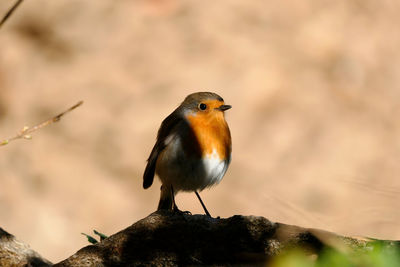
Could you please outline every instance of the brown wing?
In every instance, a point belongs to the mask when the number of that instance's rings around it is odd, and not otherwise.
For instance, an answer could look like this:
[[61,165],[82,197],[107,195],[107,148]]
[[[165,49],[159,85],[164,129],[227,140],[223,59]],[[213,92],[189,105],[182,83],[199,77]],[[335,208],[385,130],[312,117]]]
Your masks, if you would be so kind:
[[147,164],[144,172],[143,179],[143,188],[146,189],[152,185],[154,178],[157,160],[160,153],[166,146],[165,142],[166,138],[174,131],[172,131],[175,127],[182,119],[179,115],[177,110],[176,110],[168,116],[162,123],[159,130],[157,135],[157,139],[156,143],[153,148],[147,161]]

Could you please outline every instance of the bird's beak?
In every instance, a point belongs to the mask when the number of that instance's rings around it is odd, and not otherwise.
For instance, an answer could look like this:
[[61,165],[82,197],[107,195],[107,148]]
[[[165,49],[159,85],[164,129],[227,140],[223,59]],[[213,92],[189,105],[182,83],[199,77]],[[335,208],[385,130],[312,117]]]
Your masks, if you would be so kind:
[[230,105],[222,105],[219,107],[215,109],[217,109],[221,111],[225,111],[233,107]]

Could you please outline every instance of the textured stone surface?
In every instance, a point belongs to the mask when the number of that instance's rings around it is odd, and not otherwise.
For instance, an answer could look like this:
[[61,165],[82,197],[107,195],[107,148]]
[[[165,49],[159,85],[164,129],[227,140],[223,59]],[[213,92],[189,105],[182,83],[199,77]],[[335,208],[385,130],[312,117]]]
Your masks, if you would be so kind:
[[57,266],[114,266],[140,266],[144,264],[149,264],[159,266],[174,266],[203,264],[210,265],[245,264],[262,264],[267,262],[271,256],[277,255],[281,250],[287,247],[296,247],[311,253],[317,253],[322,247],[326,245],[324,240],[330,239],[337,243],[342,241],[340,236],[323,231],[306,229],[299,227],[271,222],[264,217],[246,216],[236,215],[227,219],[211,218],[204,215],[185,215],[162,211],[152,214],[122,231],[111,236],[100,243],[85,247],[69,258],[56,265]]
[[12,235],[0,228],[0,266],[16,266],[14,267],[23,266],[42,267],[51,266],[51,263],[47,260],[43,258],[35,251],[31,249],[28,245],[23,242],[18,240]]
[[[119,232],[98,243],[84,247],[68,258],[54,265],[59,267],[80,266],[166,266],[199,265],[217,266],[236,265],[259,265],[264,266],[273,257],[288,249],[294,248],[303,251],[308,254],[318,255],[323,248],[330,247],[342,251],[358,250],[361,252],[369,247],[370,240],[345,237],[326,231],[272,222],[263,217],[235,215],[229,218],[211,218],[204,215],[190,215],[165,211],[157,211]],[[50,266],[51,263],[32,250],[28,246],[0,228],[0,266]],[[394,245],[398,246],[399,242],[393,241],[382,241],[390,246]]]

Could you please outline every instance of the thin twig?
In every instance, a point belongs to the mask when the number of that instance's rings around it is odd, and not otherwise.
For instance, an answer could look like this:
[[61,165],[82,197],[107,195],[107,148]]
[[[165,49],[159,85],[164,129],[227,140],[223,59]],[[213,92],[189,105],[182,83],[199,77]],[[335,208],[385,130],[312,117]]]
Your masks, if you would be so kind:
[[0,146],[6,145],[7,144],[11,141],[18,139],[31,139],[31,135],[30,134],[39,129],[49,125],[53,123],[58,122],[61,118],[63,116],[67,113],[73,110],[83,104],[83,101],[79,101],[78,103],[61,113],[43,122],[32,127],[29,127],[25,126],[18,134],[11,138],[7,139],[4,140],[0,142]]
[[7,13],[5,15],[0,22],[0,29],[2,26],[11,15],[16,9],[23,1],[24,0],[17,0]]

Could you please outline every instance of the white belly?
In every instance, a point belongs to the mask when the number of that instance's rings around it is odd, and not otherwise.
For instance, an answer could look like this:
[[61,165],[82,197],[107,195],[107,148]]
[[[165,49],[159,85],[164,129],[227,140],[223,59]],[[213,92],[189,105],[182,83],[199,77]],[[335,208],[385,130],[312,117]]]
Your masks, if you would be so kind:
[[203,162],[206,178],[209,181],[210,185],[217,184],[221,181],[223,177],[226,172],[229,163],[225,160],[221,160],[218,155],[218,154],[214,148],[212,155],[211,153],[207,155],[203,158]]
[[206,188],[219,183],[222,179],[227,170],[230,160],[226,160],[220,159],[216,150],[202,158],[192,158],[185,154],[180,142],[179,138],[175,138],[170,142],[174,142],[174,146],[168,146],[161,152],[157,161],[156,172],[163,184],[171,184],[175,191],[200,191]]

